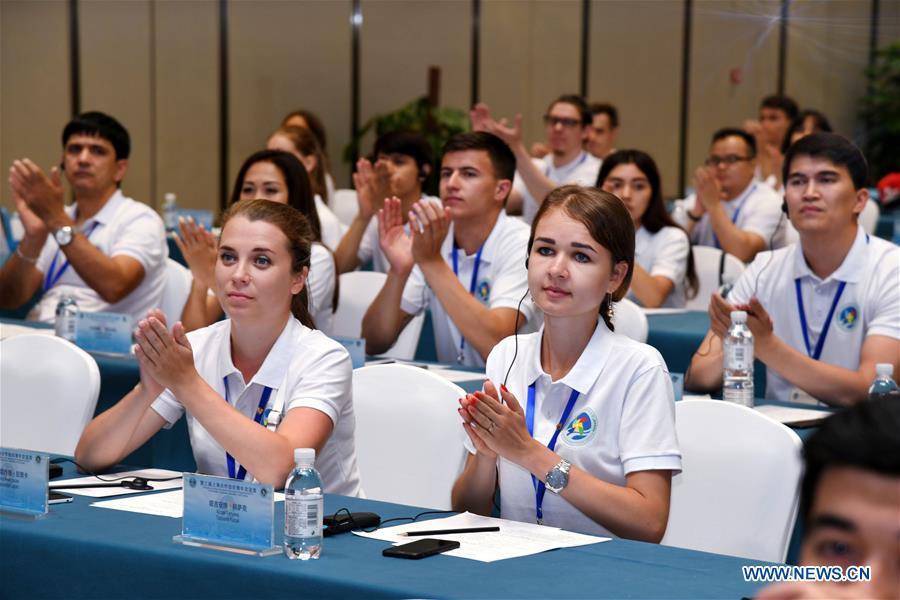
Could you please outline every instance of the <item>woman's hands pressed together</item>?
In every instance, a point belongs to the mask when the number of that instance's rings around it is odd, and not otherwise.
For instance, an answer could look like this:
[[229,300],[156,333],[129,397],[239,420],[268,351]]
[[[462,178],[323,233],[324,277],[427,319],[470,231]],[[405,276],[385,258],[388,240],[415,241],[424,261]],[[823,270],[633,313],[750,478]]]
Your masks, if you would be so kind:
[[483,392],[479,391],[460,399],[460,407],[458,411],[463,420],[463,427],[479,453],[494,458],[499,455],[522,466],[528,454],[536,443],[528,431],[525,419],[525,414],[514,395],[501,385],[499,390],[489,379],[485,384]]
[[168,331],[165,317],[161,311],[154,309],[148,313],[148,317],[140,321],[135,332],[136,341],[135,352],[141,371],[141,382],[147,390],[157,391],[157,395],[167,388],[173,391],[177,388],[197,379],[199,375],[195,369],[192,350],[181,321],[174,325],[172,332]]

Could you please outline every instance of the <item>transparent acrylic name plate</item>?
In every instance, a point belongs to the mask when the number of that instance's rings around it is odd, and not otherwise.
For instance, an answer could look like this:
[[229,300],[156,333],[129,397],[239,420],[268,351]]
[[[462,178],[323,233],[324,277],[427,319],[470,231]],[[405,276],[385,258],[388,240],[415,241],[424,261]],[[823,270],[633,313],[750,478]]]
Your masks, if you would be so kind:
[[48,514],[49,455],[13,448],[0,448],[0,513],[24,519],[40,519]]
[[184,472],[182,534],[173,537],[174,542],[190,546],[195,546],[258,556],[268,556],[280,553],[281,549],[274,545],[274,491],[272,486],[232,479]]

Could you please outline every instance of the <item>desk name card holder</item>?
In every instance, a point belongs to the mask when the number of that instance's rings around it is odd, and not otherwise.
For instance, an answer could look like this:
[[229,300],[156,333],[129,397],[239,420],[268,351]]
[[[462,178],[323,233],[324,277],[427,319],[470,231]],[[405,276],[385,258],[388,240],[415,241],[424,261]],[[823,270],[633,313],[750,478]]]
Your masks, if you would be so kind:
[[366,359],[365,350],[365,339],[335,336],[331,338],[343,345],[350,355],[353,369],[359,368],[365,366]]
[[173,537],[174,542],[186,545],[259,556],[268,556],[281,553],[281,549],[274,545],[274,486],[227,478],[184,472],[182,533]]
[[128,315],[108,312],[80,312],[78,315],[76,333],[76,344],[81,348],[89,352],[116,354],[130,354],[132,345],[132,326],[131,319]]
[[208,231],[212,229],[213,225],[213,211],[202,209],[175,208],[175,214],[177,218],[191,219],[196,223]]
[[684,374],[680,373],[670,373],[670,376],[673,388],[674,396],[674,401],[681,401],[683,397],[684,385]]
[[0,448],[0,512],[30,519],[43,518],[48,512],[49,455],[36,452],[11,448]]

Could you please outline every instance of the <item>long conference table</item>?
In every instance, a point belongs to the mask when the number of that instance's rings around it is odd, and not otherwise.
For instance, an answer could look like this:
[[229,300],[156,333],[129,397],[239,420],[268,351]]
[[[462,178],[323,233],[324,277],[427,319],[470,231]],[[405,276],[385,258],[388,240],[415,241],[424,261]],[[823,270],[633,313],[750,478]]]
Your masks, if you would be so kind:
[[[347,534],[326,538],[318,561],[290,561],[282,555],[261,558],[175,544],[171,537],[181,532],[180,519],[91,507],[94,498],[76,496],[73,503],[52,506],[48,517],[33,521],[0,516],[0,576],[3,598],[308,598],[465,598],[476,597],[509,598],[583,597],[598,598],[739,598],[752,596],[762,585],[744,582],[741,567],[763,562],[618,539],[597,544],[488,563],[440,555],[417,561],[382,557],[381,552],[388,543]],[[340,509],[375,512],[383,519],[415,515],[423,509],[363,499],[326,495],[326,515]],[[275,526],[277,542],[282,543],[283,503],[276,503]],[[74,474],[72,466],[65,464],[66,476]]]

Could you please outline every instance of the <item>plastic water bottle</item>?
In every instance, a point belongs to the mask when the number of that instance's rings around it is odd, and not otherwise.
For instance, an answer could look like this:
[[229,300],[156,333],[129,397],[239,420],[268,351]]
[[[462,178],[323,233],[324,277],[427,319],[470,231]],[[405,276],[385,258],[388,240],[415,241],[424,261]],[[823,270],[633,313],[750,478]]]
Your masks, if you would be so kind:
[[724,340],[724,353],[723,400],[752,407],[754,396],[753,365],[754,359],[754,345],[752,333],[746,325],[747,315],[745,311],[732,311],[730,315],[732,324]]
[[166,230],[168,231],[172,231],[176,229],[178,220],[176,198],[176,194],[170,192],[164,194],[163,211],[163,218]]
[[55,335],[74,343],[76,340],[76,334],[78,315],[79,310],[75,299],[70,295],[63,295],[60,299],[57,305],[55,315]]
[[321,550],[323,534],[323,497],[321,477],[314,467],[315,449],[305,448],[296,448],[294,452],[295,467],[290,474],[285,485],[285,507],[284,551],[287,558],[306,560],[319,558]]
[[876,377],[868,391],[868,396],[869,400],[874,400],[884,398],[891,398],[896,400],[900,400],[900,391],[896,382],[892,379],[893,371],[893,365],[888,363],[880,363],[876,365]]

